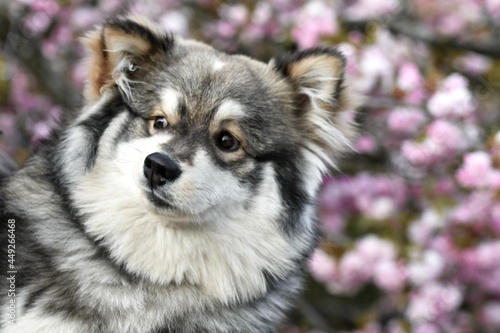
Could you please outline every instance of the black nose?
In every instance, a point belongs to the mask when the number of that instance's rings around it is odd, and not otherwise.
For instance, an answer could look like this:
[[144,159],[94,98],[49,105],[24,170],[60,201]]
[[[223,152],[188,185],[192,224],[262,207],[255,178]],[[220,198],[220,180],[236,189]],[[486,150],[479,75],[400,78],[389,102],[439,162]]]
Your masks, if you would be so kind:
[[154,153],[147,156],[144,162],[144,166],[143,168],[145,177],[148,179],[150,186],[155,187],[164,185],[168,181],[172,181],[179,177],[181,173],[179,166],[168,156],[160,153]]

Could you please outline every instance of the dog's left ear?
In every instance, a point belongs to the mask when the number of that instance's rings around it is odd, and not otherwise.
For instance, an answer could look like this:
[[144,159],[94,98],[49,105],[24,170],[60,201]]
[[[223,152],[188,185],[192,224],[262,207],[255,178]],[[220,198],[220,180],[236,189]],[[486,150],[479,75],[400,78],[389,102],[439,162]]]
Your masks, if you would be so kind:
[[330,48],[317,48],[286,55],[275,59],[271,63],[277,71],[287,78],[293,87],[295,96],[295,115],[304,146],[310,153],[310,157],[314,159],[321,172],[325,172],[328,166],[336,167],[333,157],[352,148],[350,142],[356,134],[352,122],[352,115],[345,112],[351,110],[356,106],[352,95],[348,91],[344,81],[345,58],[338,50]]
[[85,35],[81,40],[86,47],[88,55],[87,62],[87,83],[85,94],[87,101],[92,102],[99,100],[105,90],[116,84],[124,96],[129,99],[131,98],[131,86],[134,82],[134,72],[154,61],[154,57],[165,55],[173,47],[173,36],[162,31],[152,22],[144,17],[131,15],[133,16],[113,18]]

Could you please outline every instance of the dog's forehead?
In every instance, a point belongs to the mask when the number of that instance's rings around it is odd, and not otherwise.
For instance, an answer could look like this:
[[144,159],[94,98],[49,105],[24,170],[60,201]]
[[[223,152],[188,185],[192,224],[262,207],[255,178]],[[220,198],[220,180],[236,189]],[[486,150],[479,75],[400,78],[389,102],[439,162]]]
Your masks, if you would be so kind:
[[198,115],[212,111],[228,100],[235,101],[241,104],[252,105],[257,109],[259,103],[263,102],[271,93],[269,89],[270,81],[266,74],[266,68],[265,64],[243,56],[229,55],[215,50],[210,47],[200,43],[187,43],[187,45],[180,45],[173,61],[168,61],[164,71],[158,75],[163,87],[160,97],[162,100],[169,99],[176,99],[173,103],[167,102],[167,104],[173,104],[177,107],[184,107],[186,113],[194,112]]

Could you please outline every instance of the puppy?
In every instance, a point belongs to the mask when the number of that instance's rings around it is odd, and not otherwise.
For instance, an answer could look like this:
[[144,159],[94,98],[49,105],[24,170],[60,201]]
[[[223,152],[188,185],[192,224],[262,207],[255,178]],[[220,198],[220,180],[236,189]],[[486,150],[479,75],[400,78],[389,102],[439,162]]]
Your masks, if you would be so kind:
[[316,229],[315,198],[324,173],[335,164],[334,158],[349,150],[353,130],[346,112],[352,104],[344,83],[344,58],[336,49],[318,48],[280,56],[266,64],[241,55],[228,55],[202,43],[171,36],[144,18],[129,16],[109,20],[83,38],[88,51],[88,82],[84,93],[85,105],[79,112],[67,115],[58,130],[18,172],[3,183],[0,195],[0,213],[2,224],[2,283],[0,296],[3,310],[10,309],[0,320],[0,331],[6,333],[111,333],[268,332],[280,324],[301,286],[304,264],[315,245]]

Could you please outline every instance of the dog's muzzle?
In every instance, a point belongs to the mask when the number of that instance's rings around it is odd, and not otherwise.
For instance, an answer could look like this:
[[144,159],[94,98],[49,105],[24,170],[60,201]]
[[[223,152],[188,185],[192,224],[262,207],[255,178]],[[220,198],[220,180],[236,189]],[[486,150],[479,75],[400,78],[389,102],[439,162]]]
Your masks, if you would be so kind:
[[168,182],[174,181],[176,179],[180,176],[182,172],[177,163],[174,162],[171,158],[164,154],[158,153],[154,153],[147,156],[144,162],[144,166],[143,168],[145,177],[146,177],[151,187],[156,187],[164,185]]

